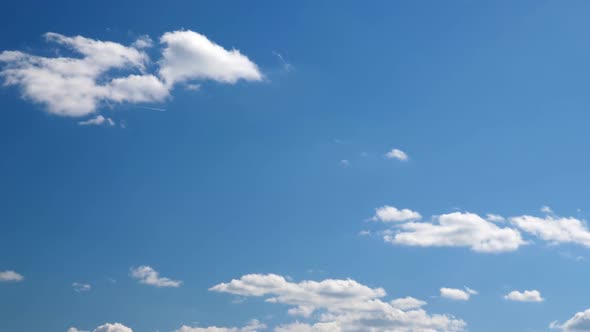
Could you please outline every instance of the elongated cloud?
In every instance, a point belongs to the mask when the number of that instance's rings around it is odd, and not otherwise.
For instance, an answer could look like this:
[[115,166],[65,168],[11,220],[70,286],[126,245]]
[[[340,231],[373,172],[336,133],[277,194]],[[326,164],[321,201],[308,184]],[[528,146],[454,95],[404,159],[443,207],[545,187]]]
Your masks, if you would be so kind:
[[465,301],[469,300],[472,295],[477,295],[478,293],[477,291],[467,288],[464,290],[460,289],[448,288],[441,288],[440,291],[440,296],[447,299]]
[[581,220],[571,217],[567,218],[563,217],[545,216],[544,218],[524,215],[511,218],[509,221],[525,232],[529,233],[546,241],[554,243],[575,243],[586,247],[590,247],[590,232],[585,222]]
[[0,53],[0,74],[5,86],[16,86],[21,88],[22,98],[44,106],[47,112],[60,116],[81,117],[95,113],[104,103],[143,103],[162,102],[167,99],[176,83],[199,80],[211,80],[223,83],[235,84],[238,80],[259,81],[263,77],[257,66],[237,50],[226,50],[200,34],[192,31],[175,31],[165,33],[160,40],[163,45],[162,58],[158,63],[159,67],[152,72],[147,72],[147,66],[151,61],[145,50],[154,44],[148,36],[143,36],[128,46],[114,42],[97,40],[80,36],[70,37],[50,32],[44,35],[47,42],[52,42],[73,54],[69,56],[46,57],[34,55],[19,51],[4,51]]
[[508,227],[502,228],[488,221],[473,213],[467,213],[455,212],[453,213],[436,216],[432,222],[409,222],[398,225],[399,230],[397,233],[384,235],[384,240],[391,243],[401,245],[428,247],[467,247],[476,252],[493,253],[512,251],[517,249],[522,245],[526,243],[521,237],[520,233],[516,230]]
[[23,280],[24,278],[22,275],[14,271],[10,270],[6,271],[0,271],[0,282],[19,282]]
[[261,323],[257,320],[251,320],[246,326],[242,327],[218,327],[214,326],[208,327],[197,327],[183,326],[175,332],[255,332],[261,330],[266,329],[266,325]]
[[148,266],[141,266],[139,267],[131,269],[131,276],[135,279],[139,280],[140,283],[153,286],[160,287],[181,287],[182,281],[177,280],[173,280],[169,278],[164,277],[160,277],[159,272]]
[[503,297],[507,300],[521,302],[543,302],[544,300],[538,290],[526,290],[522,292],[515,290],[514,290]]
[[[221,283],[210,288],[211,291],[227,293],[249,297],[264,297],[266,302],[288,305],[292,307],[287,311],[292,315],[305,317],[314,321],[304,323],[296,322],[284,324],[275,328],[275,331],[291,332],[298,331],[338,331],[349,332],[390,331],[408,332],[417,331],[437,331],[446,332],[465,331],[465,322],[448,315],[430,314],[420,308],[427,303],[413,298],[396,299],[389,303],[381,299],[387,295],[383,289],[369,287],[350,279],[328,279],[321,281],[310,281],[292,282],[279,275],[269,274],[250,274],[226,283]],[[321,315],[311,315],[319,311]]]
[[395,148],[385,154],[385,157],[389,159],[396,159],[402,161],[407,161],[409,158],[407,154],[403,151],[399,149]]
[[376,209],[375,216],[371,219],[375,221],[388,222],[399,222],[413,220],[418,220],[423,217],[417,212],[407,209],[398,209],[395,207],[387,205]]

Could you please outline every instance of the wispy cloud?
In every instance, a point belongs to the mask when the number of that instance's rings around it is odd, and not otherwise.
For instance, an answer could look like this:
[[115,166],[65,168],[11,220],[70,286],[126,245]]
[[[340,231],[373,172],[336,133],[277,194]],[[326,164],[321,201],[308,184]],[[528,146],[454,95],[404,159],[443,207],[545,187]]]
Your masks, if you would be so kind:
[[164,277],[160,277],[159,272],[155,270],[149,266],[140,266],[136,268],[131,268],[130,274],[132,278],[137,279],[140,283],[153,286],[160,287],[181,287],[182,281],[172,279]]
[[0,271],[0,282],[19,282],[25,279],[24,278],[21,274],[11,270],[6,270],[8,271]]

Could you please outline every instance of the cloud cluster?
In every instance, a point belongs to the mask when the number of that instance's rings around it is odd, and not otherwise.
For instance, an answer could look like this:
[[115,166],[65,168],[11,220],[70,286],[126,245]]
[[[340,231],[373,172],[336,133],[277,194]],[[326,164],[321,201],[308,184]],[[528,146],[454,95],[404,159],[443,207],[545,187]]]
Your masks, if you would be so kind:
[[250,274],[226,283],[221,283],[210,288],[211,291],[222,292],[242,296],[266,297],[265,302],[289,305],[288,314],[305,317],[313,321],[309,323],[296,322],[275,327],[275,331],[291,332],[298,331],[395,331],[403,332],[418,331],[465,331],[465,322],[448,315],[430,314],[421,308],[425,302],[411,298],[398,299],[388,302],[381,299],[387,295],[383,288],[372,288],[352,280],[327,279],[322,281],[302,281],[298,283],[289,281],[282,276],[271,274]]
[[8,271],[0,271],[0,282],[19,282],[23,280],[24,278],[22,275],[16,272],[11,270],[6,270]]
[[[0,53],[0,76],[4,81],[4,85],[20,87],[23,98],[45,106],[49,113],[63,116],[78,117],[87,116],[95,112],[102,104],[115,103],[140,103],[161,102],[167,99],[176,84],[208,80],[231,84],[235,83],[239,80],[260,81],[263,77],[257,66],[237,50],[227,50],[211,41],[203,35],[192,31],[181,30],[165,33],[160,39],[162,57],[157,63],[157,69],[150,73],[147,68],[151,61],[145,49],[153,46],[151,39],[144,35],[129,46],[113,42],[96,40],[80,36],[70,37],[51,32],[44,35],[46,41],[54,43],[71,53],[71,56],[44,57],[17,51],[4,51]],[[85,124],[102,124],[105,119],[95,118]]]
[[[370,219],[388,224],[389,228],[380,233],[385,241],[397,245],[428,247],[467,247],[476,252],[487,253],[495,253],[515,251],[521,246],[531,243],[521,235],[524,234],[555,244],[566,243],[573,243],[590,247],[590,231],[585,221],[572,217],[558,217],[553,214],[540,217],[525,215],[508,218],[508,223],[504,217],[490,213],[485,218],[473,213],[465,212],[456,212],[434,216],[428,221],[419,221],[421,217],[420,213],[406,209],[398,209],[392,206],[385,206],[376,209],[376,214]],[[551,211],[544,207],[543,211]]]
[[136,268],[131,268],[130,275],[141,283],[144,284],[159,287],[181,287],[182,281],[177,280],[173,280],[169,278],[164,277],[160,277],[159,272],[155,270],[149,266],[140,266]]

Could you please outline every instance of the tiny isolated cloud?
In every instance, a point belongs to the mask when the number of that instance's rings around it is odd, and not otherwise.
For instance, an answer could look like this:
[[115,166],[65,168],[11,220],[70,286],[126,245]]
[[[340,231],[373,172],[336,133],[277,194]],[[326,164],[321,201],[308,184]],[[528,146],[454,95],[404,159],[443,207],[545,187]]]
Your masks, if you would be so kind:
[[566,332],[586,332],[590,331],[590,309],[577,313],[563,324],[561,324],[557,321],[552,322],[549,327],[553,329],[560,330]]
[[111,118],[105,117],[101,115],[97,115],[96,117],[88,119],[89,120],[79,121],[78,124],[82,126],[97,126],[104,125],[113,126],[116,124],[115,123]]
[[[264,77],[257,65],[237,49],[226,49],[210,40],[202,34],[188,30],[179,30],[164,33],[159,40],[158,51],[161,59],[154,63],[145,49],[154,47],[154,43],[149,36],[142,36],[129,45],[79,36],[67,36],[51,32],[44,34],[45,41],[57,45],[68,52],[67,56],[46,57],[15,50],[0,51],[0,79],[4,82],[3,86],[13,86],[19,88],[23,99],[42,106],[45,111],[54,115],[70,117],[85,117],[96,113],[105,105],[115,106],[122,103],[150,103],[163,102],[169,99],[176,85],[182,83],[189,90],[199,90],[199,82],[214,81],[224,84],[234,84],[239,81],[261,81]],[[84,121],[89,125],[102,124],[109,120],[96,118]]]
[[399,149],[395,148],[385,154],[385,157],[388,159],[396,159],[402,161],[407,161],[409,158],[407,154],[403,151]]
[[548,206],[542,206],[540,209],[541,212],[548,214],[552,214],[553,212],[553,210]]
[[403,222],[413,220],[420,220],[422,217],[420,213],[405,208],[403,209],[398,209],[395,207],[386,205],[376,209],[375,214],[371,220],[375,221],[388,222]]
[[75,292],[85,292],[90,291],[92,287],[91,286],[90,284],[75,282],[73,284],[72,282],[72,286]]
[[542,294],[537,290],[526,290],[522,292],[515,290],[504,296],[505,299],[510,301],[525,302],[544,302],[544,298],[540,295]]
[[131,268],[130,274],[132,278],[137,279],[140,283],[157,287],[181,287],[182,281],[170,279],[170,278],[160,276],[158,271],[149,266],[140,266],[136,268]]
[[350,161],[345,159],[341,160],[340,160],[339,164],[341,165],[339,166],[345,167],[349,167],[350,165]]
[[440,296],[447,299],[461,301],[465,301],[469,300],[472,295],[476,295],[479,293],[478,292],[474,290],[467,287],[464,289],[446,288],[442,287],[444,288],[440,288]]
[[6,270],[8,271],[0,271],[0,282],[19,282],[25,279],[24,278],[21,274],[11,270]]
[[506,219],[502,216],[497,214],[487,214],[486,217],[487,220],[491,222],[504,222],[505,220]]

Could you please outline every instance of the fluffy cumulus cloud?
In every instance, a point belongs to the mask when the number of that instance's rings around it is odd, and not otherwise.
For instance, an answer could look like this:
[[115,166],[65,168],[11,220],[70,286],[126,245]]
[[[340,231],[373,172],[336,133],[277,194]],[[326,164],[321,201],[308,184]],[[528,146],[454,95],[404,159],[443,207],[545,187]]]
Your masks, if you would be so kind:
[[163,277],[160,276],[158,271],[149,266],[141,266],[136,268],[131,268],[130,274],[132,278],[139,280],[140,283],[153,286],[160,287],[181,287],[182,281],[177,280],[173,280],[169,278]]
[[198,33],[190,31],[166,32],[160,39],[162,46],[162,56],[153,72],[148,72],[148,65],[152,62],[144,49],[154,46],[152,40],[144,35],[128,46],[113,42],[97,40],[80,36],[70,37],[55,33],[45,33],[45,39],[62,47],[62,51],[69,52],[67,56],[46,57],[18,51],[4,51],[0,53],[0,76],[6,86],[16,86],[20,88],[23,98],[42,105],[49,113],[62,116],[81,117],[95,113],[102,104],[111,103],[142,103],[161,102],[167,99],[176,83],[208,80],[233,84],[239,80],[258,81],[264,78],[257,66],[237,50],[227,50]]
[[387,205],[376,209],[375,215],[372,219],[373,221],[390,222],[399,222],[411,220],[418,220],[423,217],[417,212],[407,209],[398,209],[395,207]]
[[392,331],[400,332],[421,331],[465,331],[465,322],[449,315],[429,314],[422,307],[427,303],[413,298],[397,299],[387,303],[383,299],[387,293],[381,288],[373,288],[359,283],[350,279],[328,279],[321,281],[310,281],[292,282],[279,275],[269,274],[250,274],[229,282],[216,285],[210,288],[211,291],[227,293],[241,296],[264,297],[266,302],[289,305],[288,314],[304,317],[308,322],[302,323],[298,321],[275,327],[275,331],[291,332],[298,331]]
[[401,245],[428,247],[467,247],[476,252],[492,253],[514,251],[525,243],[518,230],[506,227],[503,228],[473,213],[455,212],[434,217],[431,222],[410,222],[399,224],[394,233],[388,232],[384,235],[384,240],[391,243]]
[[440,291],[440,295],[441,297],[453,300],[465,301],[469,300],[472,295],[476,295],[479,293],[478,292],[472,289],[466,287],[465,290],[452,288],[441,288]]
[[590,332],[590,309],[584,310],[586,311],[576,313],[575,315],[564,323],[560,324],[556,322],[551,323],[550,327],[556,329],[561,330],[565,332]]
[[526,290],[522,292],[515,290],[514,290],[503,297],[507,300],[521,302],[543,302],[544,300],[538,290]]
[[395,148],[385,154],[385,157],[389,159],[396,159],[402,161],[407,161],[409,158],[407,154],[403,151],[399,149]]
[[22,275],[16,272],[11,270],[6,270],[8,271],[0,271],[0,282],[19,282],[23,280],[24,278]]

